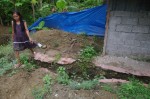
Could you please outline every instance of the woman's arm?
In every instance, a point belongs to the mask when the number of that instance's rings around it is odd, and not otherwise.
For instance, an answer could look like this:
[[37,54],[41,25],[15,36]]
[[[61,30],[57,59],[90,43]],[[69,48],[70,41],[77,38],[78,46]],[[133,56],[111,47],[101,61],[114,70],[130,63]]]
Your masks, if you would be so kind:
[[31,37],[30,36],[29,31],[27,27],[27,23],[25,22],[24,21],[25,31],[26,33],[29,38],[30,41],[32,41]]

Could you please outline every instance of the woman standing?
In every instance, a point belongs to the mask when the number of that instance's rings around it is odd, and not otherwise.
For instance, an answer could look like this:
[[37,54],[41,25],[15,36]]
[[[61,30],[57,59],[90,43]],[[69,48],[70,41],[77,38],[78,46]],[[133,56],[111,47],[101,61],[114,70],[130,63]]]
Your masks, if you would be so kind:
[[14,11],[13,14],[12,29],[12,34],[13,44],[13,48],[15,52],[15,56],[17,60],[17,65],[16,63],[15,68],[20,67],[21,65],[20,59],[19,52],[25,50],[26,48],[30,49],[30,50],[34,56],[34,53],[33,48],[35,48],[37,44],[34,43],[31,38],[29,34],[29,31],[28,30],[26,21],[23,20],[21,15],[18,11]]

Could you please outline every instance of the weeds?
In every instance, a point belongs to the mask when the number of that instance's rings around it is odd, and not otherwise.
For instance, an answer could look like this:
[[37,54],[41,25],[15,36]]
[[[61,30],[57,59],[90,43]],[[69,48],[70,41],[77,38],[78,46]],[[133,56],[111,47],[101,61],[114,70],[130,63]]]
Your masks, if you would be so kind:
[[66,69],[63,67],[59,67],[57,70],[58,77],[57,78],[58,83],[66,85],[68,85],[70,81],[69,76],[66,72]]
[[80,83],[75,81],[71,81],[69,85],[71,89],[76,90],[84,89],[85,90],[89,90],[97,88],[96,87],[99,83],[98,79],[93,79],[95,80],[90,80],[84,81],[84,80]]
[[95,56],[96,56],[97,53],[96,52],[94,49],[95,48],[91,46],[87,46],[82,50],[80,52],[78,66],[79,66],[81,71],[84,78],[87,78],[88,76],[87,70],[89,66],[91,63],[92,58]]
[[12,45],[10,43],[7,45],[1,45],[0,48],[0,76],[2,76],[5,72],[6,74],[6,71],[10,70],[10,68],[11,70],[14,64],[13,57],[13,52]]
[[8,61],[8,58],[7,60],[4,56],[3,58],[0,58],[0,76],[1,76],[5,73],[7,73],[5,72],[9,70],[12,69],[13,63]]
[[130,79],[130,82],[128,83],[122,84],[117,94],[119,95],[120,99],[150,99],[150,87],[145,87],[144,84],[139,81],[134,79]]
[[112,86],[108,84],[104,84],[103,86],[102,84],[102,89],[106,91],[108,91],[112,93],[113,93],[117,92],[111,87]]
[[13,50],[11,43],[7,44],[9,45],[1,45],[0,48],[0,58],[4,57],[9,60],[12,61],[14,59],[14,55]]
[[91,61],[91,59],[95,56],[96,56],[97,53],[96,52],[94,49],[95,48],[91,46],[87,46],[82,50],[80,52],[80,59],[82,59],[84,61]]
[[57,63],[61,58],[61,54],[59,53],[57,54],[56,54],[54,63]]
[[34,64],[34,62],[29,60],[29,57],[25,54],[23,54],[20,56],[21,64],[22,62],[25,66],[24,65],[24,69],[30,72],[31,71],[36,68],[38,68],[38,66]]
[[51,87],[53,83],[53,82],[52,78],[48,75],[44,75],[46,76],[43,78],[44,87],[35,88],[32,93],[34,97],[34,99],[43,99],[46,94],[51,94],[52,90]]
[[45,23],[46,22],[42,21],[38,24],[38,26],[31,29],[42,30],[44,27]]

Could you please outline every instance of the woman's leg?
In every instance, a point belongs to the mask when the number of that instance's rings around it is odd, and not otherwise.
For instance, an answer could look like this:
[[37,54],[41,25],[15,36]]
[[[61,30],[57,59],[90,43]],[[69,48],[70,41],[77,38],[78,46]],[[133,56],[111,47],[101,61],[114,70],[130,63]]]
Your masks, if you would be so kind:
[[30,50],[33,56],[35,53],[34,51],[31,47]]
[[15,55],[17,62],[17,63],[15,67],[17,67],[21,66],[20,56],[19,55],[19,51],[15,51]]

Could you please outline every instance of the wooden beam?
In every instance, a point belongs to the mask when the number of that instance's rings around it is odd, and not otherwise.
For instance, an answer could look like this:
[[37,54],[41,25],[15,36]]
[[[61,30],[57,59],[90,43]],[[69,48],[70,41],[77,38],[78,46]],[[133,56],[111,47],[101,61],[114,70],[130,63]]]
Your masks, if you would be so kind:
[[106,54],[106,49],[108,37],[108,32],[109,26],[110,12],[110,0],[107,0],[107,7],[108,5],[107,9],[107,13],[106,22],[106,26],[104,27],[106,27],[104,41],[103,51],[102,55],[106,55],[107,53]]

